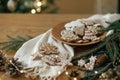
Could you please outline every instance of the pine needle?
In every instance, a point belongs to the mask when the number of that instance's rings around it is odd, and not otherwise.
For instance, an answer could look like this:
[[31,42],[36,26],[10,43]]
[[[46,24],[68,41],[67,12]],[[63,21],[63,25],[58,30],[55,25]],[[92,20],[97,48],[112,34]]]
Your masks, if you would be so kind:
[[[83,80],[93,80],[94,79],[104,72],[110,68],[115,68],[115,69],[120,71],[120,65],[113,66],[113,62],[115,61],[118,56],[120,56],[120,52],[119,54],[120,50],[120,20],[116,21],[112,23],[109,24],[111,25],[107,28],[100,30],[98,31],[105,32],[106,32],[110,30],[114,30],[114,33],[108,36],[102,40],[101,44],[100,44],[93,49],[89,51],[82,54],[77,55],[79,56],[74,56],[72,60],[72,63],[75,64],[76,64],[76,63],[79,59],[83,57],[87,57],[87,56],[92,54],[97,53],[98,50],[100,51],[105,50],[106,51],[108,56],[109,56],[109,63],[105,66],[104,66],[100,69],[97,71],[100,73],[96,74],[92,73],[94,72],[90,72],[90,74],[86,75]],[[99,54],[95,54],[97,55]]]
[[79,55],[72,58],[72,63],[76,63],[77,60],[85,56],[87,56],[91,54],[92,54],[100,49],[105,46],[105,43],[104,42],[100,44],[95,48],[87,52],[80,54]]
[[99,30],[99,32],[108,32],[110,30],[120,31],[120,20],[118,20],[112,23],[106,28]]
[[8,51],[17,51],[23,44],[24,43],[29,40],[33,38],[31,36],[23,37],[20,36],[12,37],[8,35],[7,34],[8,41],[6,42],[0,42],[1,47],[2,46],[1,50]]

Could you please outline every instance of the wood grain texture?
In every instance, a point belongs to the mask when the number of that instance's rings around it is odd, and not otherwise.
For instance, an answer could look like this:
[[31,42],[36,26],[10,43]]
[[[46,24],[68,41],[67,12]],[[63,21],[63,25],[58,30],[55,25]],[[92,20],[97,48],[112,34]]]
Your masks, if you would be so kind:
[[[19,35],[22,36],[28,35],[35,36],[39,35],[39,34],[43,33],[49,29],[52,28],[58,24],[62,22],[68,21],[75,20],[79,18],[86,18],[92,15],[90,14],[34,14],[36,15],[28,14],[0,14],[0,37],[1,35],[0,40],[0,42],[7,41],[7,39],[6,35],[15,36]],[[0,72],[0,76],[2,80],[29,80],[31,79],[27,79],[23,76],[20,77],[16,79],[11,78],[5,75],[4,72]],[[63,75],[62,75],[57,79],[60,80],[69,80]],[[14,52],[12,53],[8,53],[7,51],[8,56],[10,57],[14,56],[15,53]]]
[[89,14],[87,15],[80,14],[82,15],[76,14],[77,15],[73,14],[38,14],[34,15],[30,14],[0,14],[0,36],[3,36],[1,37],[0,37],[0,41],[2,41],[6,40],[6,35],[10,35],[14,36],[19,35],[30,35],[35,36],[40,34],[46,31],[51,28],[52,28],[56,25],[62,22],[67,21],[74,20],[80,18],[84,18],[90,16]]

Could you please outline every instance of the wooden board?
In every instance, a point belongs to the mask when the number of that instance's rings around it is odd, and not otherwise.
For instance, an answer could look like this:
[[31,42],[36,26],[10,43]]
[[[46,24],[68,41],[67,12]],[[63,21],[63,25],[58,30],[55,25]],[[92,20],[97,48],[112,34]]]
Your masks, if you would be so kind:
[[[56,25],[62,22],[67,21],[75,20],[79,18],[85,18],[90,16],[90,14],[38,14],[34,15],[30,14],[0,14],[0,37],[1,35],[0,39],[0,43],[1,42],[7,41],[7,39],[6,35],[15,36],[19,35],[22,36],[28,35],[35,36],[39,35],[39,34],[43,33],[49,29],[54,27]],[[18,78],[11,78],[8,76],[6,76],[4,72],[0,72],[0,76],[1,80],[29,80],[31,79],[27,79],[23,76],[22,76]],[[77,52],[80,53],[82,53],[84,51],[88,50],[93,47],[88,46],[90,47],[79,47],[75,50],[78,51],[75,53],[77,54]],[[61,80],[69,80],[68,77],[67,78],[64,74],[62,75],[61,75],[56,79]],[[7,53],[9,57],[13,57],[15,53],[16,52],[5,52]]]

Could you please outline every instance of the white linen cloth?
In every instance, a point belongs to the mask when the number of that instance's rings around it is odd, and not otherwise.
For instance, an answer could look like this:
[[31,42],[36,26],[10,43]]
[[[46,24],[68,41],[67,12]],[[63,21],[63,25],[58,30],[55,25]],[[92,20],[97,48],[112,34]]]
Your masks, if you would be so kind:
[[[51,33],[51,29],[46,32],[24,43],[21,48],[17,51],[14,57],[15,58],[19,58],[19,62],[20,61],[25,64],[24,67],[28,68],[32,68],[34,67],[35,69],[33,73],[33,74],[38,75],[39,75],[42,80],[45,80],[43,79],[44,77],[48,79],[46,80],[49,80],[54,77],[58,76],[58,72],[60,71],[64,71],[65,70],[65,66],[50,66],[46,64],[40,60],[38,61],[34,61],[33,62],[32,57],[31,55],[35,53],[37,50],[38,52],[38,49],[42,43],[51,43],[56,46],[57,46],[59,51],[61,52],[59,53],[68,54],[69,54],[69,56],[68,60],[70,61],[74,55],[74,51],[72,47],[68,45],[64,44],[63,44],[60,42],[53,39]],[[105,23],[106,21],[111,22],[113,22],[119,19],[120,19],[120,15],[118,14],[109,14],[105,15],[95,15],[91,17],[87,18],[93,20],[96,22],[101,23],[104,27],[108,27],[109,24]],[[109,33],[111,33],[110,31]]]
[[[109,26],[110,25],[105,22],[110,22],[111,23],[115,21],[120,19],[120,14],[113,13],[115,14],[110,14],[102,15],[100,14],[94,15],[88,18],[89,19],[93,20],[93,21],[101,24],[101,26],[102,24],[104,28],[105,26],[105,28]],[[107,37],[108,35],[113,33],[113,30],[110,30],[106,35]]]
[[40,78],[43,80],[44,77],[48,79],[46,80],[50,80],[52,78],[57,76],[58,75],[58,71],[62,71],[61,72],[65,70],[65,66],[50,66],[41,61],[42,60],[37,61],[33,61],[32,57],[31,55],[35,53],[36,53],[36,50],[37,52],[41,44],[46,43],[51,43],[58,48],[59,52],[62,54],[69,54],[69,59],[68,57],[69,63],[71,59],[74,55],[73,48],[65,44],[63,44],[59,42],[58,42],[52,38],[51,31],[51,29],[49,30],[43,34],[40,35],[30,40],[23,44],[23,46],[17,51],[15,56],[13,57],[15,58],[19,58],[19,61],[23,63],[24,65],[25,63],[25,67],[30,68],[36,67],[35,68],[35,69],[33,73],[36,75],[40,75]]

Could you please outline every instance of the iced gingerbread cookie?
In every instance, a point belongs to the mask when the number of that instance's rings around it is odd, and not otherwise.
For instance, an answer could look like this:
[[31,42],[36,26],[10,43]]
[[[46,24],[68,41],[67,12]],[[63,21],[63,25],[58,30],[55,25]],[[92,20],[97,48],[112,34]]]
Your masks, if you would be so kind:
[[97,23],[98,24],[94,24],[93,27],[93,29],[91,31],[95,34],[97,35],[101,33],[97,31],[103,28],[102,25]]
[[85,41],[89,41],[87,40],[91,41],[95,41],[101,39],[95,35],[92,31],[88,30],[86,30],[85,33],[84,37],[83,35],[83,40]]
[[61,39],[62,39],[68,42],[74,42],[80,39],[78,36],[79,35],[76,35],[73,31],[69,30],[62,30],[61,33]]
[[92,20],[88,19],[77,19],[79,20],[72,21],[66,24],[65,23],[65,27],[64,25],[65,29],[61,31],[61,39],[62,39],[67,42],[82,43],[88,43],[94,41],[100,40],[100,37],[101,33],[97,31],[99,30],[103,28],[103,27],[100,23],[96,23]]
[[95,23],[91,20],[87,19],[80,19],[79,21],[87,26],[95,25],[93,24]]
[[33,60],[39,60],[46,55],[55,54],[55,55],[59,53],[56,46],[48,44],[49,43],[44,43],[46,44],[42,44],[39,49],[33,56]]
[[33,55],[31,56],[33,56],[33,60],[40,60],[51,66],[60,66],[68,64],[69,60],[68,62],[68,54],[63,54],[59,53],[59,52],[56,46],[52,45],[48,43],[44,44],[43,43],[40,47],[39,51],[37,52]]
[[74,32],[76,35],[83,36],[84,35],[85,25],[79,21],[73,21],[69,23],[68,23],[64,26],[66,30],[70,30]]

